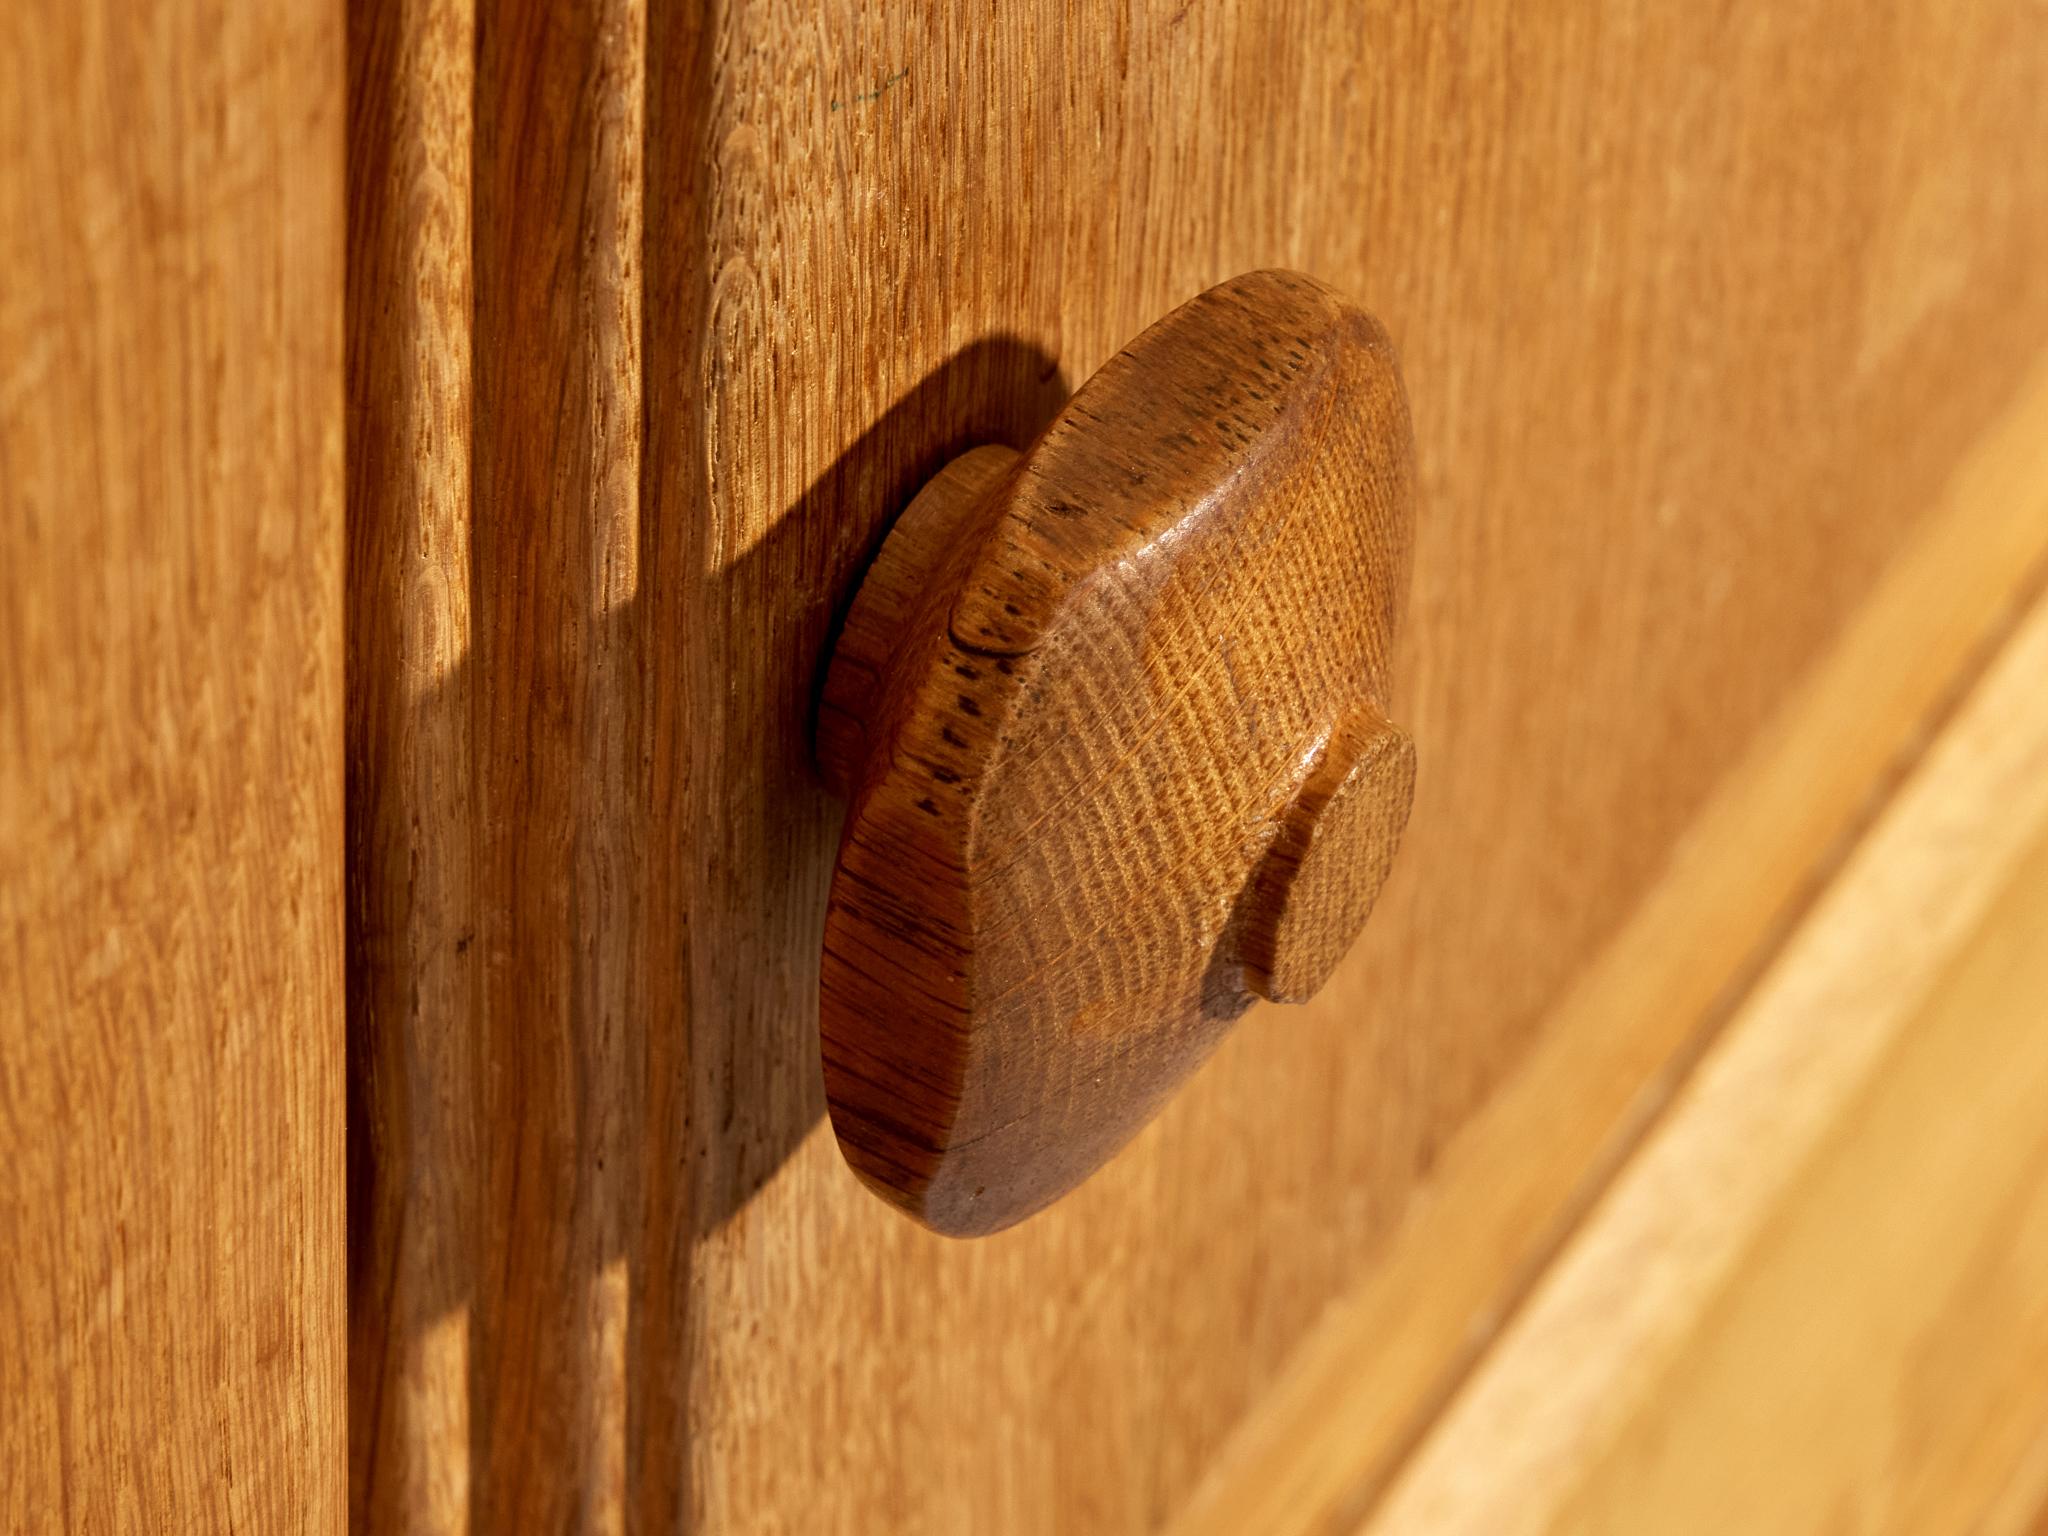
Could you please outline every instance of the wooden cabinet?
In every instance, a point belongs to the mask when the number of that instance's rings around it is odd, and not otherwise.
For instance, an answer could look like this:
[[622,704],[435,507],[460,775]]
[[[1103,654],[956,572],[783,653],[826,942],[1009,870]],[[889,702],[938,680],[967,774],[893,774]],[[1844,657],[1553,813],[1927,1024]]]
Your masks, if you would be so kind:
[[[280,0],[257,19],[203,0],[28,2],[0,19],[0,972],[0,1525],[12,1528],[1016,1532],[1687,1528],[1732,1487],[1747,1526],[1951,1531],[1988,1510],[2023,1530],[2045,1492],[2038,966],[2039,581],[2048,561],[2048,41],[2030,4],[1594,5],[1543,16],[1504,4],[698,5],[661,0]],[[1366,935],[1308,1008],[1255,1009],[1157,1120],[1097,1177],[1021,1227],[964,1244],[917,1229],[859,1187],[833,1144],[818,1063],[818,949],[840,815],[812,767],[811,708],[834,623],[903,501],[965,447],[1026,444],[1082,380],[1176,303],[1240,271],[1305,270],[1375,313],[1396,347],[1413,414],[1418,494],[1413,576],[1392,691],[1420,764],[1406,841]]]

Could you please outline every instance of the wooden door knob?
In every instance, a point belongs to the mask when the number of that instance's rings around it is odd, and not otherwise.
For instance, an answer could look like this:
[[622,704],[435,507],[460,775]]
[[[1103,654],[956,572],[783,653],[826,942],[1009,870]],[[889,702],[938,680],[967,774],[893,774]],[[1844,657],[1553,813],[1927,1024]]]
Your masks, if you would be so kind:
[[932,1228],[957,1235],[991,1232],[1030,1214],[1087,1177],[1137,1132],[1255,998],[1304,1001],[1322,985],[1363,925],[1393,858],[1413,794],[1414,747],[1387,716],[1390,654],[1406,581],[1412,514],[1412,446],[1405,398],[1390,344],[1373,319],[1309,277],[1261,271],[1213,287],[1154,325],[1094,374],[1028,450],[982,446],[949,464],[905,509],[863,581],[828,666],[816,736],[822,774],[850,802],[823,935],[821,1031],[827,1102],[845,1157],[871,1187]]

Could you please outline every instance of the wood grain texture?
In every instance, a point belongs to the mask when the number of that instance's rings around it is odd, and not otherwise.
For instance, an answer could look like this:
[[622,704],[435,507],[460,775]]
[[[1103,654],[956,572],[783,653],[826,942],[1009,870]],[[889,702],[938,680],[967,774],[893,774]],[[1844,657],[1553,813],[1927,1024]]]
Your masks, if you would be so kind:
[[1971,1529],[1996,1500],[2048,1413],[2048,949],[2048,619],[2042,602],[1743,1004],[1668,1115],[1563,1253],[1365,1526],[1373,1532],[1754,1531],[1956,1532]]
[[[478,24],[476,258],[473,377],[499,372],[471,495],[471,663],[480,789],[460,812],[509,854],[477,854],[476,939],[500,976],[471,1016],[396,1018],[419,1117],[469,1115],[506,1144],[450,1175],[475,1213],[488,1286],[433,1304],[467,1330],[468,1417],[414,1418],[421,1453],[467,1458],[469,1508],[545,1526],[832,1530],[1129,1532],[1163,1524],[1332,1299],[1366,1282],[1463,1127],[1579,1014],[1559,1005],[1663,873],[1681,834],[1853,612],[2048,340],[2048,297],[2034,277],[2048,194],[2011,147],[2048,133],[2031,11],[1912,0],[1874,16],[1820,0],[1740,14],[1636,4],[1534,25],[1507,6],[1142,5],[1081,25],[1061,8],[649,3],[604,21],[492,12]],[[816,1063],[817,947],[837,820],[806,759],[817,662],[892,509],[969,443],[1028,443],[1078,382],[1155,316],[1229,274],[1273,265],[1314,272],[1385,320],[1414,402],[1421,499],[1411,606],[1394,690],[1430,770],[1372,929],[1312,1007],[1251,1014],[1128,1152],[1042,1220],[963,1249],[897,1221],[854,1186],[826,1130]],[[1389,1419],[1405,1425],[1530,1250],[1483,1247]],[[409,875],[398,861],[361,873],[356,919],[462,937],[466,912],[392,905]],[[1531,1185],[1571,1190],[1585,1170],[1580,1139],[1523,1142]],[[1604,1078],[1622,1105],[1666,1066],[1672,1037],[1654,1030]],[[392,1232],[427,1217],[424,1188],[399,1160],[375,1184]],[[404,1038],[470,1028],[471,1072]],[[606,476],[637,418],[637,502]],[[1925,634],[1980,614],[1938,596]]]
[[2048,1420],[2043,1420],[2027,1450],[2014,1463],[2002,1485],[1980,1515],[1972,1536],[2039,1536],[2048,1529]]
[[[467,1533],[469,1485],[472,1426],[472,1330],[467,1304],[481,1271],[481,1046],[474,1025],[483,954],[476,944],[478,843],[474,693],[468,659],[473,640],[471,462],[474,393],[472,201],[475,19],[466,0],[433,0],[412,6],[349,5],[347,802],[350,1171],[350,1518],[353,1529]],[[402,1179],[410,1199],[385,1198],[385,1179]]]
[[1329,1308],[1174,1522],[1177,1536],[1352,1529],[1593,1202],[1631,1155],[1729,1016],[1745,981],[1764,965],[1966,685],[2004,640],[2013,615],[2048,578],[2048,360],[2044,360],[1952,475],[1947,488],[1840,636],[1796,686],[1694,822],[1656,883],[1550,1016],[1537,1046],[1447,1147],[1426,1193],[1359,1285]]
[[[356,1111],[352,1495],[356,1523],[371,1530],[618,1529],[626,1514],[628,1416],[643,1437],[661,1437],[683,1373],[661,1330],[684,1293],[660,1269],[688,1202],[662,1138],[682,1135],[682,1081],[675,799],[685,787],[659,734],[682,701],[666,671],[649,672],[641,650],[653,568],[671,593],[689,592],[683,527],[657,537],[641,520],[647,18],[639,4],[470,6],[451,2],[351,7],[351,379],[358,429],[351,441],[351,1034]],[[673,1456],[652,1463],[652,1487],[674,1487]],[[687,57],[687,37],[661,54],[667,65]]]
[[1069,1190],[1123,1147],[1259,996],[1312,996],[1358,935],[1388,870],[1413,797],[1414,747],[1387,719],[1394,634],[1407,576],[1414,476],[1408,410],[1385,333],[1360,310],[1300,273],[1259,272],[1221,283],[1164,317],[1105,364],[1021,457],[997,448],[941,477],[892,531],[829,662],[820,708],[821,762],[851,800],[824,926],[820,1020],[827,1104],[848,1163],[885,1198],[937,1231],[978,1236],[1013,1224]]
[[345,1510],[341,783],[342,600],[341,37],[333,6],[87,3],[0,10],[0,1166],[0,1530],[340,1532]]

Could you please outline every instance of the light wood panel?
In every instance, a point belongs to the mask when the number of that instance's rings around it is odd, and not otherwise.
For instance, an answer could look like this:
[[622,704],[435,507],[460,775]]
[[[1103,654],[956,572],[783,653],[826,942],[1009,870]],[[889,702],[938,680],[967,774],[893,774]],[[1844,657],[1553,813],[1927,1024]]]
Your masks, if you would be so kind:
[[[474,1233],[397,1315],[378,1400],[405,1408],[402,1460],[453,1470],[442,1505],[543,1526],[843,1530],[1134,1531],[1166,1520],[1332,1298],[1355,1288],[1464,1123],[1568,1016],[1555,1007],[1657,879],[1683,830],[1865,595],[2048,340],[2048,294],[2032,279],[2048,192],[2010,150],[2048,129],[2028,11],[1907,2],[1875,16],[1819,2],[1731,15],[1644,4],[1533,23],[1507,6],[1148,6],[1086,19],[1056,8],[648,3],[567,19],[538,6],[479,13],[469,230],[435,234],[475,256],[470,405],[467,664],[449,675],[421,639],[363,642],[430,702],[364,822],[398,830],[354,869],[358,935],[393,932],[393,966],[433,952],[457,997],[354,1017],[363,1060],[403,1061],[408,1089],[358,1186],[386,1234],[413,1230],[454,1200]],[[1408,843],[1369,935],[1313,1010],[1252,1015],[1160,1123],[1090,1186],[1037,1221],[968,1250],[912,1230],[854,1186],[818,1120],[815,950],[835,822],[809,770],[808,713],[824,639],[890,512],[967,443],[1024,440],[1126,338],[1204,285],[1264,265],[1310,270],[1386,320],[1413,396],[1423,503],[1401,697],[1425,765]],[[460,560],[421,586],[382,585],[373,605],[417,638],[453,603]],[[443,732],[471,746],[473,791],[414,796]],[[387,13],[435,59],[459,56],[462,38],[403,8]],[[1514,1243],[1484,1253],[1476,1315],[1527,1255]],[[411,177],[365,184],[359,222],[422,190]],[[435,1321],[467,1362],[441,1389],[425,1341]],[[1435,1355],[1389,1416],[1405,1425],[1435,1387]],[[356,135],[414,133],[403,115],[361,107]],[[357,49],[358,102],[381,101],[377,55]],[[400,314],[392,357],[439,355]],[[364,471],[397,508],[414,468]],[[432,99],[460,138],[460,71]],[[451,1139],[447,1193],[423,1166]]]
[[0,1169],[0,1527],[10,1531],[340,1531],[344,1512],[341,562],[342,470],[341,32],[333,6],[88,1],[0,8]]
[[2048,1422],[2043,1423],[2026,1453],[2013,1466],[2008,1477],[1978,1521],[1972,1536],[2039,1536],[2048,1529]]
[[1673,1106],[1406,1467],[1367,1529],[1377,1532],[1756,1531],[1957,1532],[1995,1506],[2048,1414],[2048,927],[2048,603],[2042,604],[1763,977]]

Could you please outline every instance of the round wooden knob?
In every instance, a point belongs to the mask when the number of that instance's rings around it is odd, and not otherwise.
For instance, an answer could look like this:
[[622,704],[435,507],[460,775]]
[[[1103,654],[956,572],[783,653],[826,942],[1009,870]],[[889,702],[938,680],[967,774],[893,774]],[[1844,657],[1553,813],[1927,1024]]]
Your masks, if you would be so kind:
[[1406,582],[1414,478],[1407,407],[1389,341],[1371,318],[1311,278],[1261,271],[1206,291],[1143,333],[1090,379],[1028,450],[978,447],[944,468],[901,515],[857,594],[827,671],[816,740],[823,775],[850,802],[823,937],[821,1028],[827,1101],[847,1161],[872,1187],[935,1230],[988,1233],[1028,1215],[1084,1179],[1136,1133],[1255,998],[1304,1001],[1324,983],[1364,923],[1395,853],[1413,792],[1414,747],[1387,716],[1391,647]]

